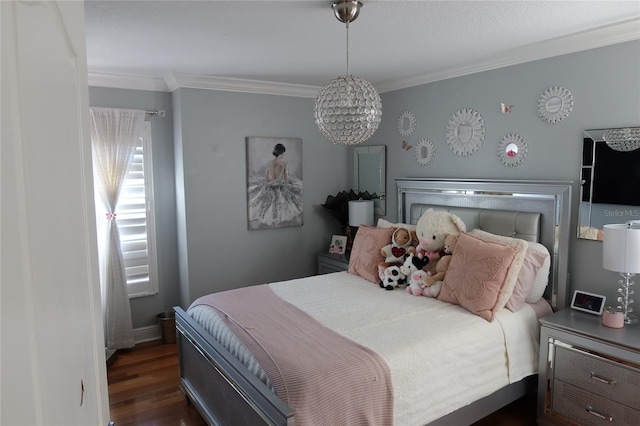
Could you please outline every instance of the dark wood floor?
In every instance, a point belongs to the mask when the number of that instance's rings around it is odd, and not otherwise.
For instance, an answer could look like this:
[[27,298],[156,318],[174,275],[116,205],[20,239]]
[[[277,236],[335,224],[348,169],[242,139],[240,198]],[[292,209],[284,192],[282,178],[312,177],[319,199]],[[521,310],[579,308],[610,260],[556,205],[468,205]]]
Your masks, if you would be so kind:
[[[159,341],[141,344],[130,350],[119,351],[118,355],[108,369],[108,376],[111,420],[115,422],[115,426],[202,426],[206,425],[194,407],[186,402],[178,387],[178,364],[176,344],[164,344]],[[535,426],[535,394],[524,398],[474,424],[473,426]]]

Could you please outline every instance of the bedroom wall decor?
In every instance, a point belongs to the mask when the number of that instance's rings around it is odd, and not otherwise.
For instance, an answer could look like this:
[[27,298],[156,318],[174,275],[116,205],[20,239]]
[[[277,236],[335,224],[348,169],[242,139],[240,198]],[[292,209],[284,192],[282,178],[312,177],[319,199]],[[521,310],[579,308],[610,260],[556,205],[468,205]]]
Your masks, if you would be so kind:
[[248,216],[248,230],[254,230],[285,227],[302,226],[303,222],[303,204],[302,195],[303,191],[302,168],[302,138],[246,137],[246,144],[247,198]]
[[416,127],[416,117],[412,112],[408,111],[403,111],[400,115],[397,122],[397,129],[400,135],[406,137],[410,136],[414,131]]
[[538,114],[542,120],[550,124],[555,124],[565,119],[571,112],[573,108],[573,96],[569,90],[560,86],[555,86],[547,88],[538,99]]
[[524,137],[516,133],[509,133],[500,140],[497,150],[498,156],[503,165],[510,167],[515,167],[522,163],[526,157],[528,150],[527,142]]
[[482,116],[475,110],[471,108],[464,108],[456,112],[448,122],[447,131],[447,142],[453,152],[459,156],[467,156],[476,152],[483,143],[485,135],[485,125]]
[[415,153],[416,161],[422,166],[426,166],[431,162],[435,155],[435,147],[433,143],[428,139],[420,139],[416,144],[415,149]]

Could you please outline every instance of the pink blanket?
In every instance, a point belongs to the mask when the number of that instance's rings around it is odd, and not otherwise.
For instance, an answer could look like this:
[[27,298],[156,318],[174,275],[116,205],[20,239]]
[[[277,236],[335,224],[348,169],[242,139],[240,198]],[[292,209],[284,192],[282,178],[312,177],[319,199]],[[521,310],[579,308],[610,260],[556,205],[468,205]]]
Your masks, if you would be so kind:
[[247,348],[251,351],[267,374],[279,397],[295,410],[295,425],[393,425],[393,387],[388,366],[378,354],[332,331],[296,307],[281,299],[266,285],[260,285],[222,292],[201,297],[191,305],[207,305],[215,309]]

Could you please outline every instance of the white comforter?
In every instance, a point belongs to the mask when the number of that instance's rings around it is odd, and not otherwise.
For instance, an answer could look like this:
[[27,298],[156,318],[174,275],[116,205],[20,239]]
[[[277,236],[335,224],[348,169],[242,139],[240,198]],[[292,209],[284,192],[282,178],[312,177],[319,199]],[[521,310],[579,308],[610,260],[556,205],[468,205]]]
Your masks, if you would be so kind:
[[372,349],[385,359],[392,374],[394,390],[394,425],[424,425],[492,393],[510,383],[516,382],[529,375],[537,373],[538,359],[538,321],[533,309],[526,304],[517,314],[505,309],[497,313],[496,319],[490,323],[458,306],[428,298],[411,296],[402,289],[387,291],[368,281],[346,272],[331,274],[269,284],[276,294],[307,313],[326,326],[348,338]]

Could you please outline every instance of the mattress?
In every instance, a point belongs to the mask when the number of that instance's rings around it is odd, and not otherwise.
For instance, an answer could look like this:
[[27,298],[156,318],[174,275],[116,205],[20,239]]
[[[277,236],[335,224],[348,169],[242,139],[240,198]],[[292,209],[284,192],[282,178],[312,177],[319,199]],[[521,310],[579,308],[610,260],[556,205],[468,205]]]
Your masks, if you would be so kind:
[[[269,284],[270,288],[281,298],[302,310],[330,329],[378,353],[388,365],[392,376],[394,392],[394,425],[420,425],[428,423],[490,394],[505,386],[537,373],[539,336],[538,317],[552,312],[546,301],[535,306],[526,305],[516,313],[504,309],[498,312],[493,322],[488,322],[458,306],[429,298],[411,296],[402,289],[386,291],[356,275],[345,272],[328,274]],[[213,310],[203,306],[193,306],[187,312],[269,386],[268,378],[260,366],[242,344],[238,342]]]

